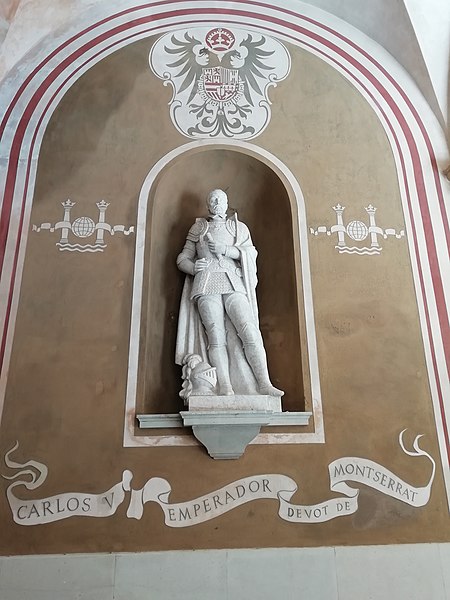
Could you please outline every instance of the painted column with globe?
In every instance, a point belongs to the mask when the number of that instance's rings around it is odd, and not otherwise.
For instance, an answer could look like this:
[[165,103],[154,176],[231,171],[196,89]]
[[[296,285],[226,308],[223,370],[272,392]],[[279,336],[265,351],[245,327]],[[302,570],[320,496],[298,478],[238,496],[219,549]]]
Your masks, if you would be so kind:
[[343,223],[343,213],[346,208],[338,203],[333,209],[336,214],[337,226],[333,227],[333,231],[337,233],[338,239],[338,246],[345,246],[345,227]]
[[[104,199],[96,203],[99,212],[97,224],[92,218],[85,216],[80,216],[71,222],[71,209],[77,204],[69,199],[61,203],[64,209],[64,213],[63,220],[59,221],[53,225],[49,222],[42,223],[38,226],[33,224],[31,230],[38,233],[43,230],[53,232],[61,230],[61,238],[56,244],[60,251],[81,252],[103,252],[107,245],[104,239],[104,234],[105,230],[112,235],[119,232],[126,236],[134,232],[134,226],[114,225],[113,226],[106,222],[106,211],[109,205]],[[94,245],[87,240],[85,244],[77,243],[73,244],[69,242],[69,234],[71,233],[81,240],[96,234],[96,239]]]
[[384,233],[380,228],[377,228],[375,220],[375,214],[377,209],[369,203],[369,206],[365,208],[366,211],[369,216],[369,229],[371,236],[371,247],[378,247],[379,245],[377,235],[379,233]]
[[69,199],[65,200],[67,201],[61,203],[64,209],[64,213],[63,220],[61,224],[61,235],[60,244],[68,244],[68,236],[69,232],[72,228],[72,224],[71,222],[70,215],[71,209],[75,206],[75,202],[73,202]]
[[104,201],[106,200],[102,200],[95,205],[99,208],[99,213],[98,222],[96,227],[97,233],[96,242],[94,243],[104,245],[104,230],[105,216],[106,210],[109,205],[110,204]]

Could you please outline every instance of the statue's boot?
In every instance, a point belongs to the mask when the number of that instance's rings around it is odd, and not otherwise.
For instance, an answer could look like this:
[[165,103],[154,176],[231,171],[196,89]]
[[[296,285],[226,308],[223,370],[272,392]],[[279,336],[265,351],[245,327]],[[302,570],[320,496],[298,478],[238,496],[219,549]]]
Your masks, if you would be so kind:
[[259,393],[262,395],[267,395],[279,397],[283,396],[284,392],[273,386],[270,380],[268,370],[266,354],[260,330],[253,321],[246,321],[245,323],[241,322],[237,328],[238,334],[242,341],[246,359],[252,370],[257,383]]
[[210,345],[208,349],[208,355],[211,365],[216,368],[217,378],[218,383],[219,395],[234,395],[234,392],[231,383],[229,372],[229,364],[227,346]]
[[269,376],[268,371],[266,354],[262,343],[260,344],[248,344],[244,346],[245,355],[249,364],[251,367],[258,386],[258,390],[261,395],[267,395],[279,397],[284,396],[284,391],[281,390],[272,385]]

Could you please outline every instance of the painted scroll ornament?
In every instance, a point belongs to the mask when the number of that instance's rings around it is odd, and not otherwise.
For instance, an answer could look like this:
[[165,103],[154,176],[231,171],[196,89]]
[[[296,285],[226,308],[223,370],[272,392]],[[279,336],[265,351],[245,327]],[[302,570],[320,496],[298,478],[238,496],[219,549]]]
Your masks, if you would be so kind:
[[283,44],[268,36],[235,28],[215,27],[195,27],[164,35],[152,47],[149,58],[150,66],[155,75],[172,86],[173,94],[170,104],[170,116],[175,127],[184,135],[190,138],[221,138],[250,139],[260,134],[269,123],[271,114],[268,90],[287,77],[290,69],[290,56]]
[[278,515],[282,520],[293,523],[320,523],[355,513],[358,509],[359,489],[348,485],[352,483],[364,485],[416,508],[425,506],[429,500],[436,468],[434,459],[419,446],[420,435],[415,438],[412,451],[407,450],[403,444],[403,430],[399,436],[399,443],[404,453],[412,457],[427,457],[433,466],[427,485],[421,487],[412,486],[383,466],[368,459],[357,457],[344,457],[331,462],[328,467],[331,492],[341,495],[314,505],[293,504],[289,501],[298,490],[296,482],[290,477],[280,474],[259,474],[240,479],[195,499],[179,503],[170,503],[171,486],[167,480],[157,477],[151,477],[142,488],[137,490],[131,488],[132,474],[128,469],[123,472],[122,480],[105,492],[97,494],[73,493],[68,492],[41,499],[22,499],[16,495],[16,488],[23,486],[29,490],[34,490],[44,484],[48,473],[47,467],[41,463],[31,460],[25,463],[17,463],[9,456],[18,449],[18,443],[5,454],[5,464],[12,469],[21,469],[15,475],[3,478],[15,481],[8,486],[6,493],[14,522],[24,526],[41,525],[76,516],[93,517],[105,517],[112,516],[125,499],[127,493],[131,492],[127,513],[128,518],[141,519],[146,502],[156,502],[163,511],[165,525],[177,528],[197,525],[215,518],[251,501],[262,499],[273,499],[278,501]]

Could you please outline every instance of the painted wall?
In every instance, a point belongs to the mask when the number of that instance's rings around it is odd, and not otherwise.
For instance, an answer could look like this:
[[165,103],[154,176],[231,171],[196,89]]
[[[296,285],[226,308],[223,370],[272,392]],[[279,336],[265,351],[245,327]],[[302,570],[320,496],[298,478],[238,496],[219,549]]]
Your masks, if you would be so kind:
[[[198,548],[293,547],[448,542],[448,440],[445,407],[446,393],[445,219],[441,208],[448,191],[435,163],[442,154],[446,143],[427,107],[401,72],[394,81],[356,49],[359,42],[365,52],[376,52],[366,38],[344,39],[354,30],[330,31],[328,23],[315,20],[324,13],[303,13],[269,33],[265,26],[286,15],[281,8],[244,18],[244,3],[234,3],[231,12],[220,15],[220,23],[238,36],[240,27],[263,39],[280,36],[291,60],[289,75],[267,92],[272,106],[264,130],[248,137],[210,133],[196,141],[170,111],[171,90],[149,69],[149,51],[168,27],[182,41],[186,28],[175,13],[159,31],[155,14],[142,12],[140,21],[112,19],[112,43],[85,68],[80,57],[71,65],[69,52],[96,42],[95,29],[77,39],[44,69],[37,69],[29,88],[6,115],[2,149],[4,190],[3,223],[8,224],[0,294],[4,300],[4,366],[1,386],[4,402],[0,439],[8,475],[19,479],[2,484],[2,553],[128,552]],[[175,341],[177,310],[182,282],[173,262],[208,189],[226,187],[231,204],[250,227],[260,254],[260,305],[263,336],[279,385],[289,377],[283,410],[311,410],[309,426],[265,428],[239,461],[213,461],[187,429],[141,430],[136,420],[137,411],[164,412],[164,392],[172,414],[184,408],[177,397],[177,370],[170,360]],[[293,230],[286,281],[297,277],[298,298],[294,311],[283,290],[282,263],[270,268],[271,239],[287,239]],[[4,82],[5,98],[13,98],[22,78],[68,35],[62,31]],[[154,350],[162,376],[154,391],[133,397],[130,375],[134,368],[147,391],[159,374],[149,360]],[[144,308],[134,336],[138,273],[144,273]],[[297,347],[284,331],[280,313],[299,330]],[[91,229],[101,213],[106,223],[102,241]],[[42,102],[32,109],[33,91],[49,85]],[[28,111],[40,111],[49,100],[51,108],[42,123]],[[172,224],[167,231],[164,207],[170,207]],[[204,10],[211,28],[219,15]],[[30,486],[24,473],[32,466],[35,474]],[[204,32],[189,28],[189,33],[200,39]],[[283,211],[269,208],[283,199]],[[251,107],[244,125],[253,125]],[[76,77],[64,84],[71,68]],[[131,32],[138,41],[124,42]]]
[[[422,2],[392,2],[388,0],[380,0],[362,5],[358,2],[340,2],[336,0],[309,0],[307,4],[314,6],[352,25],[385,48],[406,70],[415,81],[443,127],[448,127],[448,45],[449,41],[448,26],[448,3],[444,0],[433,0],[432,4],[428,2],[425,11]],[[98,0],[86,0],[76,2],[50,3],[33,0],[4,1],[3,47],[0,52],[0,76],[4,75],[34,45],[52,31],[75,20],[86,9],[94,16]],[[300,10],[305,3],[295,0],[289,4],[295,10]],[[113,14],[115,3],[109,3],[108,13]],[[116,6],[128,4],[121,1]]]

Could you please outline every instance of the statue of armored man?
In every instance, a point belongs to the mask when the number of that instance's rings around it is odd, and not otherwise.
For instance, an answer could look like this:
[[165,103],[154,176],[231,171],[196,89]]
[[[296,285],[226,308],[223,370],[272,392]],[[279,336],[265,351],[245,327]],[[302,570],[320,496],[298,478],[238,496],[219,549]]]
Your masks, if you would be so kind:
[[176,351],[176,363],[180,365],[186,364],[185,356],[195,355],[215,369],[217,378],[217,395],[261,395],[281,397],[284,392],[273,386],[269,377],[266,355],[259,327],[256,293],[257,278],[256,261],[257,253],[246,225],[238,220],[237,213],[227,217],[228,200],[225,192],[218,189],[210,192],[207,198],[208,217],[197,218],[188,233],[184,247],[177,259],[177,266],[186,276],[180,307]]

